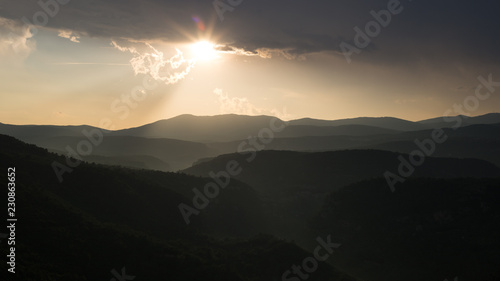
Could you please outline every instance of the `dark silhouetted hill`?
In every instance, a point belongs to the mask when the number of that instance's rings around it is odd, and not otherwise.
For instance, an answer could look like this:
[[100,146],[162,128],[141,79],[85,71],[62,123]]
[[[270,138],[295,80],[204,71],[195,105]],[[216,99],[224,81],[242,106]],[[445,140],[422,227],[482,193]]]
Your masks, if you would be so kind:
[[[415,145],[415,140],[423,141],[432,137],[432,130],[415,131],[395,133],[379,135],[336,135],[326,136],[290,137],[284,138],[279,135],[269,143],[265,144],[264,150],[281,150],[304,151],[314,152],[315,151],[330,151],[350,149],[374,149],[391,151],[410,154],[413,151],[420,148]],[[439,157],[472,158],[482,159],[493,163],[500,167],[500,124],[481,125],[483,124],[462,127],[455,130],[448,128],[443,129],[448,139],[443,143],[436,144],[436,148],[432,156]],[[238,141],[222,143],[211,143],[207,145],[219,154],[224,154],[236,152],[242,141]]]
[[[235,178],[248,184],[260,193],[263,199],[264,209],[272,224],[271,232],[276,235],[305,243],[310,232],[304,224],[306,220],[317,214],[327,193],[338,190],[347,185],[364,180],[374,178],[383,178],[386,170],[398,175],[399,162],[397,153],[385,151],[369,150],[348,150],[346,151],[322,152],[312,153],[284,151],[259,151],[251,162],[246,161],[250,155],[232,154],[219,156],[213,159],[206,159],[183,171],[189,174],[201,176],[206,176],[212,171],[216,172],[223,171],[229,161],[236,161],[242,166],[242,172]],[[491,178],[500,176],[500,169],[488,162],[481,160],[473,159],[427,158],[422,166],[416,167],[412,177],[460,178],[464,177]],[[389,184],[385,187],[390,190]]]
[[500,222],[500,178],[495,179],[412,179],[402,184],[394,194],[389,191],[384,180],[373,180],[357,183],[331,193],[323,207],[311,224],[316,231],[332,234],[342,243],[342,250],[333,258],[338,265],[350,272],[356,272],[358,277],[364,280],[382,281],[413,280],[453,280],[453,276],[458,276],[458,280],[500,280]]
[[[318,192],[331,191],[361,180],[378,177],[383,177],[384,171],[391,171],[397,173],[399,164],[398,153],[374,150],[346,150],[342,151],[320,152],[313,153],[285,151],[261,151],[253,155],[249,153],[241,154],[236,153],[224,155],[203,161],[190,168],[183,170],[183,172],[199,176],[207,175],[211,171],[224,171],[227,162],[234,160],[241,164],[242,172],[235,178],[246,183],[265,194],[274,194],[288,191],[305,190]],[[446,178],[469,177],[495,177],[500,176],[500,168],[486,161],[475,159],[460,159],[427,157],[423,165],[415,168],[414,177],[429,177]],[[404,159],[409,159],[409,155],[403,155]]]
[[[216,239],[199,233],[223,233],[230,236],[249,236],[260,228],[251,221],[262,221],[258,213],[258,199],[250,187],[233,180],[220,196],[188,226],[184,222],[177,207],[182,202],[189,204],[191,199],[190,190],[204,185],[209,180],[180,174],[134,170],[82,163],[59,184],[53,173],[51,163],[58,161],[64,163],[65,159],[33,145],[28,145],[11,137],[0,135],[0,165],[5,172],[8,167],[15,167],[16,187],[16,216],[19,220],[16,224],[16,280],[110,280],[115,277],[109,272],[114,269],[120,273],[125,266],[127,275],[136,276],[136,280],[201,280],[279,280],[282,273],[311,254],[292,244],[264,235],[244,239],[240,238]],[[325,263],[320,263],[318,270],[310,280],[352,280]],[[7,243],[0,243],[0,250],[7,254]],[[0,267],[3,273],[7,272],[7,265],[4,261]],[[2,196],[6,200],[7,191]]]

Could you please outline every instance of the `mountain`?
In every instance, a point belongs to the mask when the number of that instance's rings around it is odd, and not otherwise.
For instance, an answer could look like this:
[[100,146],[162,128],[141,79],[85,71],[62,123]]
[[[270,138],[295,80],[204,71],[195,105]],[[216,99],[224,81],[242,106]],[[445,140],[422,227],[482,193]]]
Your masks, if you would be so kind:
[[[207,143],[216,142],[232,141],[246,138],[252,135],[257,135],[262,129],[271,127],[271,121],[276,120],[275,126],[282,126],[285,122],[274,117],[268,116],[248,116],[229,114],[230,115],[203,116],[183,115],[165,120],[161,120],[154,123],[134,128],[111,132],[110,135],[115,136],[136,136],[150,138],[170,138]],[[392,134],[398,132],[394,130],[362,125],[325,126],[307,125],[290,125],[294,122],[290,121],[285,129],[274,134],[278,137],[328,136],[333,135],[354,135],[359,136],[383,134]]]
[[83,135],[82,133],[84,130],[89,131],[96,129],[98,129],[104,132],[109,132],[109,131],[90,126],[85,125],[77,126],[67,126],[45,125],[12,125],[0,123],[0,134],[7,135],[17,138],[26,142],[32,143],[39,140],[52,137],[58,137],[67,136],[78,137]]
[[[226,169],[227,163],[235,161],[241,168],[241,173],[233,177],[251,186],[261,195],[264,204],[263,208],[269,219],[273,222],[271,230],[273,234],[307,244],[307,238],[310,232],[303,223],[319,212],[326,194],[362,180],[374,178],[383,178],[387,171],[397,174],[400,163],[397,153],[385,151],[367,150],[348,150],[341,151],[308,153],[304,152],[280,151],[261,151],[254,154],[232,154],[222,155],[212,159],[206,159],[183,171],[188,174],[199,176],[207,176],[212,172],[216,174]],[[500,176],[500,169],[489,162],[473,159],[431,158],[426,158],[423,165],[415,168],[411,178],[431,177],[442,178],[459,178],[463,177],[492,178]],[[386,182],[386,189],[390,190],[389,186]],[[407,160],[409,155],[402,155]]]
[[333,258],[340,267],[349,272],[356,272],[356,276],[363,280],[381,281],[394,280],[453,280],[454,276],[458,276],[458,280],[500,280],[500,238],[500,178],[495,179],[411,179],[402,184],[396,192],[392,193],[388,190],[384,180],[373,180],[357,183],[331,193],[327,198],[321,210],[310,224],[317,232],[335,235],[342,244],[342,250]]
[[396,118],[390,117],[359,117],[357,118],[348,119],[332,120],[322,120],[307,118],[289,121],[289,125],[300,125],[323,126],[331,126],[354,125],[359,125],[375,127],[398,131],[409,131],[425,129],[426,127],[421,124],[414,122]]
[[455,125],[460,118],[461,122],[461,126],[465,126],[481,124],[495,124],[500,123],[500,113],[490,113],[484,115],[471,117],[462,115],[447,117],[439,117],[420,121],[417,123],[423,124],[429,128],[449,128]]
[[[40,143],[54,137],[84,137],[84,130],[89,132],[97,129],[101,131],[107,136],[127,136],[151,138],[163,138],[199,142],[209,142],[232,141],[246,138],[250,135],[255,135],[263,128],[268,128],[275,117],[267,116],[249,116],[230,114],[226,115],[206,116],[183,115],[134,128],[114,131],[105,130],[90,126],[63,126],[41,125],[10,125],[0,123],[0,134],[9,135],[30,143]],[[335,135],[365,135],[388,134],[398,132],[395,130],[356,124],[319,126],[314,124],[307,125],[295,124],[295,121],[290,121],[288,126],[284,131],[279,133],[280,137],[324,136]],[[285,122],[277,119],[276,126],[280,126]]]
[[[436,145],[435,149],[432,155],[436,157],[474,158],[482,159],[490,162],[500,167],[500,124],[496,124],[482,125],[472,125],[463,127],[456,129],[442,129],[447,138],[445,142]],[[373,143],[360,148],[380,149],[403,153],[410,153],[415,150],[420,148],[415,144],[415,140],[422,140],[429,139],[432,134],[431,130],[406,132],[393,137],[386,138],[383,142]]]
[[452,136],[459,137],[463,137],[486,138],[490,138],[494,139],[496,138],[500,138],[500,123],[495,123],[493,124],[481,124],[471,125],[459,128],[455,132],[450,134]]
[[120,130],[110,133],[114,136],[132,136],[152,138],[171,138],[190,141],[203,142],[236,140],[246,138],[249,134],[256,133],[263,128],[269,127],[271,121],[275,117],[265,116],[247,116],[231,114],[227,115],[205,116],[183,115],[134,128]]
[[[174,171],[186,168],[199,159],[218,155],[236,152],[241,143],[249,141],[242,139],[238,141],[226,142],[201,143],[172,139],[125,136],[114,136],[119,131],[103,133],[103,142],[93,147],[91,156],[81,156],[83,160],[104,164],[112,164],[136,168],[156,169],[166,171]],[[422,140],[431,137],[432,130],[423,130],[402,132],[362,125],[316,126],[290,125],[280,132],[275,132],[272,140],[264,145],[262,149],[273,150],[316,151],[326,151],[350,149],[379,149],[405,153],[409,153],[418,148],[413,141],[417,139]],[[446,142],[438,145],[433,155],[439,157],[476,158],[487,160],[500,166],[500,152],[498,146],[500,139],[500,124],[469,125],[455,129],[444,128],[444,132],[448,137]],[[80,141],[86,141],[87,137],[78,130],[97,131],[92,127],[64,127],[50,126],[49,134],[41,135],[44,127],[20,126],[7,126],[10,131],[29,139],[31,143],[47,148],[54,152],[67,155],[67,145],[74,149]],[[256,138],[259,130],[242,134],[246,138],[252,135]],[[223,120],[243,117],[236,115],[232,116],[220,116]],[[54,136],[52,135],[68,134],[77,136]],[[206,132],[207,136],[213,132]],[[252,117],[243,116],[244,119]],[[268,121],[273,119],[264,119]]]
[[348,119],[330,120],[321,120],[309,118],[306,118],[289,121],[289,125],[300,125],[323,126],[359,125],[370,126],[375,127],[398,131],[413,131],[437,128],[449,128],[456,124],[456,119],[460,118],[463,121],[461,126],[465,126],[479,124],[491,124],[500,123],[500,113],[490,113],[484,115],[472,117],[464,116],[453,116],[446,119],[448,122],[445,121],[444,117],[440,117],[428,119],[416,122],[390,117],[361,117]]
[[[103,142],[93,146],[91,156],[80,155],[83,160],[104,164],[115,164],[128,167],[174,171],[186,168],[199,159],[235,152],[242,143],[250,141],[261,142],[258,138],[258,134],[273,126],[280,126],[281,120],[268,116],[246,116],[234,115],[202,116],[182,115],[177,117],[130,129],[115,131],[102,131],[98,128],[87,126],[17,126],[0,124],[0,132],[6,132],[25,141],[47,148],[54,152],[66,155],[68,144],[73,150],[80,141],[85,141],[90,132],[100,132],[103,136]],[[416,149],[415,140],[423,140],[432,137],[432,130],[427,128],[410,131],[402,131],[366,125],[337,125],[346,122],[362,122],[384,126],[399,124],[398,129],[406,130],[410,127],[402,128],[402,124],[417,123],[393,118],[358,118],[332,121],[305,119],[289,121],[284,129],[271,131],[271,139],[257,149],[307,151],[327,151],[349,149],[379,149],[405,153],[410,153]],[[448,138],[446,142],[439,145],[433,155],[440,157],[477,158],[489,161],[500,166],[500,152],[497,145],[500,140],[500,123],[490,124],[463,125],[457,129],[443,128]],[[500,114],[489,114],[484,116],[466,117],[468,123],[492,122]],[[418,122],[417,127],[433,127],[440,118]],[[194,139],[204,142],[192,141]],[[446,123],[450,126],[454,123]]]
[[[249,136],[257,135],[260,130],[271,127],[271,122],[278,127],[286,123],[287,127],[283,131],[275,132],[276,137],[334,136],[339,135],[359,136],[388,135],[400,132],[419,131],[438,127],[449,128],[457,122],[444,122],[442,117],[415,122],[389,117],[374,118],[370,117],[363,117],[350,119],[330,120],[322,120],[307,118],[292,120],[286,122],[270,116],[251,116],[228,114],[227,115],[205,116],[183,115],[133,128],[114,131],[101,130],[106,136],[128,136],[150,138],[165,138],[207,143],[235,141],[245,139]],[[84,135],[83,130],[92,131],[99,128],[88,126],[56,126],[34,125],[9,125],[0,123],[0,133],[12,136],[31,143],[48,138],[57,137],[78,137]],[[500,113],[492,113],[487,115],[472,117],[463,117],[462,127],[470,125],[500,123]]]
[[318,136],[367,136],[376,135],[395,134],[401,132],[394,130],[381,128],[377,127],[362,125],[350,125],[328,126],[299,125],[288,125],[283,131],[275,133],[275,136],[281,138],[287,137],[288,138],[295,137]]
[[[350,149],[369,149],[384,150],[409,154],[413,151],[420,149],[415,143],[416,139],[421,141],[431,138],[433,130],[424,130],[383,134],[365,135],[361,136],[357,135],[307,136],[309,137],[291,137],[285,138],[278,134],[271,142],[264,144],[262,149],[269,150],[281,150],[304,151],[314,152],[315,151],[330,151]],[[489,161],[500,167],[500,124],[492,124],[488,125],[472,125],[455,129],[446,128],[442,130],[447,137],[445,142],[437,144],[432,156],[441,157],[468,158],[476,158]],[[214,150],[218,154],[226,154],[236,152],[241,143],[249,143],[248,139],[239,141],[220,143],[211,143],[207,144],[210,149]]]
[[[265,151],[227,154],[202,161],[182,171],[188,174],[199,176],[207,176],[212,171],[224,171],[228,162],[235,161],[241,165],[242,172],[234,177],[255,188],[258,192],[269,195],[280,195],[300,190],[312,192],[326,192],[337,190],[346,185],[365,179],[383,177],[386,171],[392,171],[397,173],[400,162],[398,153],[374,150],[350,150],[308,153],[303,152],[263,150]],[[428,177],[447,178],[470,177],[500,177],[500,168],[484,160],[425,157],[423,165],[416,167],[412,177]],[[409,159],[409,155],[402,155],[404,159]]]
[[[188,167],[195,161],[201,158],[215,155],[205,144],[172,139],[135,137],[125,136],[121,137],[104,135],[101,142],[92,146],[92,154],[88,157],[83,156],[84,160],[105,164],[108,159],[112,163],[116,163],[120,159],[137,162],[137,166],[152,167],[168,167],[168,170],[173,171]],[[47,138],[35,142],[35,144],[66,155],[67,153],[67,145],[76,151],[79,143],[83,141],[88,141],[86,137],[81,136],[79,137],[57,137]],[[123,165],[129,162],[123,162]]]
[[[17,218],[16,254],[19,258],[17,268],[19,280],[83,280],[112,279],[111,270],[125,271],[139,280],[161,279],[167,276],[176,280],[283,280],[282,274],[315,254],[318,237],[329,237],[340,246],[326,262],[319,262],[317,270],[310,274],[308,280],[352,281],[357,280],[442,280],[462,275],[464,280],[498,280],[500,273],[497,268],[500,257],[499,229],[500,209],[500,168],[484,160],[426,157],[423,165],[416,167],[414,173],[391,192],[384,175],[387,170],[397,174],[402,161],[399,153],[375,150],[350,150],[319,152],[264,151],[227,154],[201,160],[181,173],[134,169],[81,162],[64,173],[64,180],[59,182],[53,170],[54,161],[64,164],[72,160],[0,134],[0,169],[15,167]],[[155,151],[160,157],[165,143],[180,150],[187,142],[172,140],[105,136],[103,142],[94,148],[115,152],[117,160],[125,149],[131,162],[136,152]],[[207,185],[228,180],[228,185],[215,196],[186,223],[179,210],[179,203],[194,206],[196,190],[203,191]],[[479,139],[496,140],[496,133],[488,130],[497,125],[474,125],[463,134],[477,133]],[[429,130],[385,135],[359,136],[353,138],[387,138],[425,136]],[[221,175],[228,170],[236,164],[242,170],[234,176],[225,178]],[[54,137],[51,143],[83,140],[75,137]],[[460,130],[445,129],[456,140],[462,139]],[[7,243],[0,243],[0,251],[8,252]],[[205,145],[192,142],[192,149]],[[7,264],[2,263],[0,269],[6,272]],[[2,196],[7,201],[7,191]]]
[[[93,163],[115,166],[128,167],[128,168],[141,169],[155,170],[162,171],[173,171],[177,170],[173,168],[169,164],[156,157],[147,155],[127,155],[109,156],[105,156],[97,155],[93,154],[88,156],[81,156],[82,160],[86,162]],[[51,150],[50,151],[63,155],[66,154],[62,151],[56,150]]]
[[[260,231],[259,223],[263,220],[258,211],[259,201],[250,187],[233,179],[229,185],[190,225],[186,225],[178,209],[178,203],[191,204],[191,189],[205,185],[210,180],[181,174],[133,170],[82,163],[66,176],[62,183],[58,182],[50,165],[55,161],[65,163],[65,159],[44,149],[23,143],[11,137],[0,135],[0,166],[5,172],[9,166],[15,169],[15,195],[18,206],[16,216],[20,219],[16,223],[16,280],[113,280],[113,271],[126,274],[137,280],[162,280],[166,276],[175,280],[232,280],[239,281],[262,280],[281,280],[282,273],[312,254],[307,252],[295,245],[275,238],[269,235],[253,235]],[[324,262],[319,262],[316,271],[309,280],[334,280],[355,281]],[[9,253],[8,243],[0,243],[0,250],[4,253]],[[7,263],[3,262],[0,266],[3,275],[7,270]],[[211,233],[224,235],[225,239],[205,235]],[[7,201],[7,192],[3,192],[2,198]]]
[[[451,157],[460,159],[461,158],[475,158],[488,161],[494,164],[498,167],[500,167],[500,139],[492,140],[487,139],[461,138],[450,138],[445,142],[436,146],[436,149],[432,155],[435,157]],[[389,141],[381,144],[364,146],[364,148],[385,150],[402,153],[410,153],[418,148],[413,141]]]

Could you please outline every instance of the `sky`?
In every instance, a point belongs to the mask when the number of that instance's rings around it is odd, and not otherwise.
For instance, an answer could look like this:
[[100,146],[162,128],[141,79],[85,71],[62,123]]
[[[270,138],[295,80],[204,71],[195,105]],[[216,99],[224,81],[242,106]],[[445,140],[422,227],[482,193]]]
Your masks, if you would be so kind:
[[[252,0],[147,0],[143,1],[121,0],[0,0],[0,122],[10,124],[94,125],[110,124],[116,129],[133,127],[183,114],[210,115],[231,113],[253,115],[273,115],[287,120],[308,117],[322,119],[391,116],[414,121],[440,116],[474,96],[480,77],[500,82],[500,36],[498,17],[500,4],[494,1],[356,0],[278,0],[274,1]],[[500,90],[464,112],[473,116],[500,111]]]

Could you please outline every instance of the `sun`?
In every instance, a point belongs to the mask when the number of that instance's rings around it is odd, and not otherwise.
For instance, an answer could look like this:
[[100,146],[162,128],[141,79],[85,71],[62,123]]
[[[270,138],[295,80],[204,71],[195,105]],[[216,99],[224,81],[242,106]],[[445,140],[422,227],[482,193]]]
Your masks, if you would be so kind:
[[207,41],[201,41],[191,45],[191,50],[196,59],[201,60],[212,60],[216,58],[217,56],[217,52],[215,49],[215,44],[211,43]]

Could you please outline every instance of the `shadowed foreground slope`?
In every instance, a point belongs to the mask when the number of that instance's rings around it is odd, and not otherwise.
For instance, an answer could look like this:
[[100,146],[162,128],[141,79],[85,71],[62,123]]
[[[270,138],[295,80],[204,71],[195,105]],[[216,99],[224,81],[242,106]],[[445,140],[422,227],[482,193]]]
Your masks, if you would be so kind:
[[[81,163],[60,185],[50,166],[54,160],[64,163],[64,158],[6,136],[0,136],[0,163],[3,171],[7,171],[7,167],[16,167],[16,204],[18,221],[16,227],[16,280],[112,280],[111,269],[120,272],[125,266],[127,275],[136,276],[135,280],[280,280],[283,272],[310,255],[295,245],[264,235],[248,238],[229,239],[211,238],[198,232],[210,229],[211,214],[210,207],[187,227],[177,209],[179,202],[189,202],[190,198],[183,195],[184,191],[204,184],[208,180],[179,174],[139,171]],[[233,181],[232,186],[244,193],[230,198],[221,197],[218,203],[214,202],[212,210],[239,205],[231,214],[240,225],[236,226],[245,232],[255,227],[244,212],[259,199],[251,199],[252,190],[240,183]],[[353,280],[339,273],[325,263],[320,263],[319,268],[309,280]],[[7,263],[1,263],[0,268],[1,274],[7,273]],[[6,243],[1,243],[0,247],[2,254],[7,252]],[[216,217],[227,221],[230,217]]]
[[311,226],[317,231],[334,235],[343,243],[342,250],[332,258],[343,269],[367,280],[377,281],[396,280],[453,280],[454,276],[459,276],[458,280],[493,281],[500,280],[500,183],[500,179],[411,179],[400,185],[396,192],[390,193],[384,180],[370,180],[351,185],[329,195],[322,209],[311,222]]

